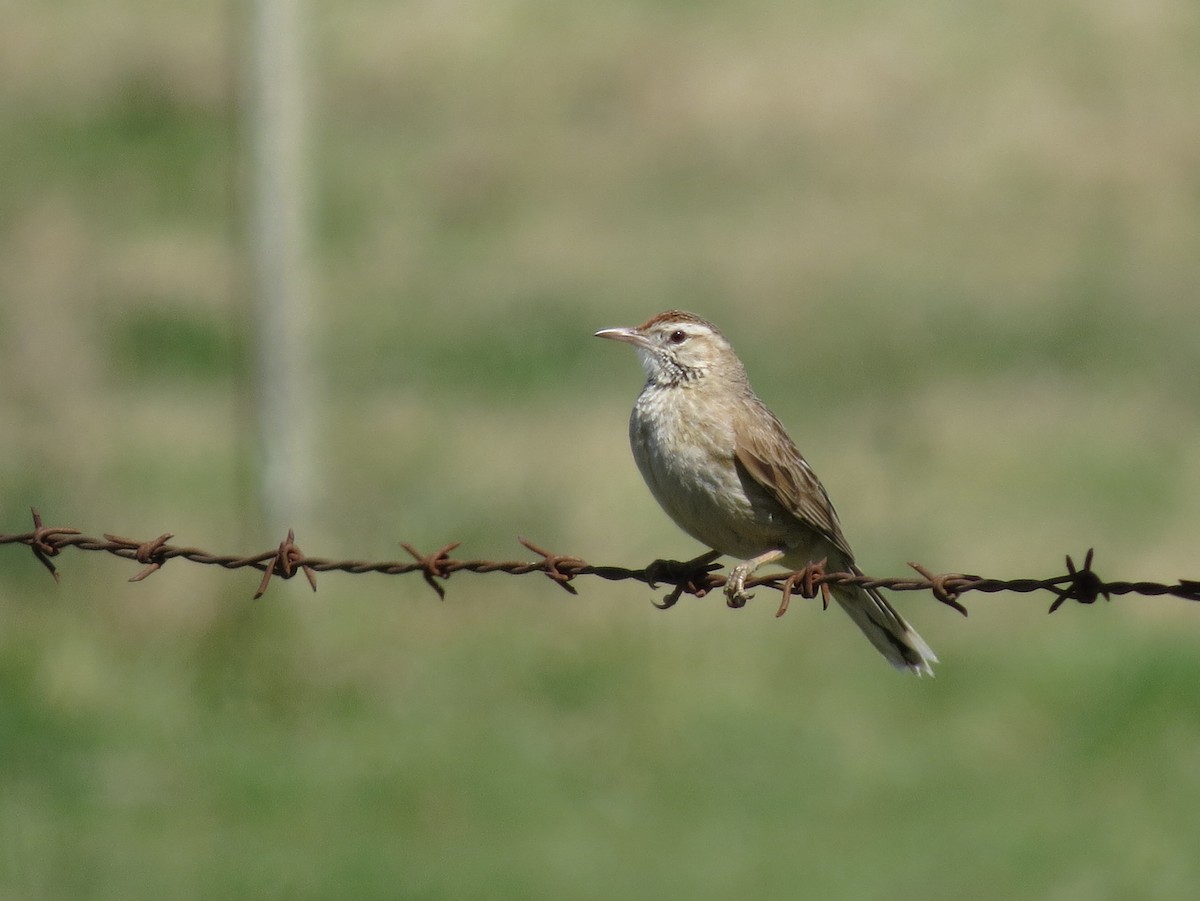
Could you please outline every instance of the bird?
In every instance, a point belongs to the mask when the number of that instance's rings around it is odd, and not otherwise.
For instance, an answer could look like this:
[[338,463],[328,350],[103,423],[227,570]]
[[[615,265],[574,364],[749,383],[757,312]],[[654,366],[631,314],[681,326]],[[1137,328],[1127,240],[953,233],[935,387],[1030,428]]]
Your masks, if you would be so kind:
[[[727,338],[710,322],[690,312],[670,310],[656,314],[638,327],[602,328],[594,336],[630,344],[636,349],[647,377],[629,418],[629,439],[636,465],[657,503],[684,532],[720,554],[741,559],[726,578],[725,591],[728,606],[741,608],[749,598],[744,583],[760,566],[775,563],[798,569],[815,566],[861,575],[829,495],[778,419],[753,391],[744,365]],[[898,670],[931,675],[938,658],[922,638],[875,588],[826,582],[834,598],[880,653]]]

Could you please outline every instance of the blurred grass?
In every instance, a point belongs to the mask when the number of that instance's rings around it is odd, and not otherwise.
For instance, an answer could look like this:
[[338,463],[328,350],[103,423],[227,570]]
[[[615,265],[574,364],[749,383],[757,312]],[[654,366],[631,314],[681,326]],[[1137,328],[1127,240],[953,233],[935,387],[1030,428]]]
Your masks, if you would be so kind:
[[[696,553],[649,499],[629,459],[623,427],[641,376],[632,357],[589,336],[673,305],[720,323],[828,485],[867,570],[898,573],[906,561],[1003,576],[1050,574],[1093,545],[1106,577],[1193,578],[1200,495],[1196,313],[1200,236],[1200,13],[1180,0],[1121,6],[1016,0],[976,9],[939,2],[826,4],[621,2],[601,8],[512,0],[484,5],[344,3],[312,10],[323,480],[317,521],[297,523],[301,548],[320,555],[395,558],[401,538],[426,549],[460,538],[469,556],[517,557],[516,533],[601,563]],[[895,678],[840,617],[803,606],[776,622],[761,603],[735,616],[709,598],[660,615],[636,586],[583,583],[577,599],[539,579],[455,576],[443,605],[416,579],[326,576],[315,598],[296,582],[251,605],[254,577],[173,565],[141,585],[120,561],[65,554],[57,587],[25,553],[0,552],[0,897],[615,897],[1188,898],[1200,874],[1189,839],[1200,790],[1192,762],[1200,731],[1190,700],[1200,676],[1193,611],[1181,602],[1125,599],[1046,617],[1038,600],[977,598],[966,622],[912,595],[900,600],[945,662],[935,682]],[[23,6],[0,46],[0,316],[1,530],[22,531],[33,503],[54,523],[234,551],[270,546],[247,502],[246,335],[236,210],[235,14],[226,3],[73,2]]]

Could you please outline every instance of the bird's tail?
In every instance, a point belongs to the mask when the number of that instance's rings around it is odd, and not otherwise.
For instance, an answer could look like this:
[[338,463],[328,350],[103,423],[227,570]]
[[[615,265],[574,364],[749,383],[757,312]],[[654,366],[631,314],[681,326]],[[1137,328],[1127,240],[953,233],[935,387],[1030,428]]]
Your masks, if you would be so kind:
[[[845,585],[830,585],[834,597],[845,611],[871,642],[895,668],[919,674],[933,675],[932,665],[939,660],[929,646],[876,589]],[[851,567],[855,573],[861,575],[857,567]]]

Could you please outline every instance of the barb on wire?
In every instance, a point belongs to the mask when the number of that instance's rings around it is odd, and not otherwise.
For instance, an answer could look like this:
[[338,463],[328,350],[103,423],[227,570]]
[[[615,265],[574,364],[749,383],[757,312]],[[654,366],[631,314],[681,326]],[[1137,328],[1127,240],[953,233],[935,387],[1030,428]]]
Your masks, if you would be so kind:
[[287,536],[280,545],[269,566],[265,570],[258,589],[254,595],[255,600],[260,599],[265,592],[273,575],[277,575],[288,580],[298,570],[303,571],[313,591],[317,589],[315,574],[312,567],[296,545],[294,531],[289,529]]
[[[168,560],[180,558],[193,563],[230,569],[251,568],[263,573],[254,598],[262,597],[274,576],[287,580],[302,572],[315,592],[317,572],[374,573],[397,575],[418,572],[441,599],[445,597],[444,583],[455,572],[524,574],[541,573],[570,594],[578,594],[573,582],[580,576],[594,576],[611,581],[634,580],[655,588],[662,583],[674,589],[654,606],[666,609],[676,604],[685,593],[699,598],[726,583],[714,550],[688,561],[656,560],[639,570],[617,566],[595,566],[578,557],[553,553],[525,538],[518,539],[525,548],[538,555],[539,560],[462,560],[449,556],[460,545],[456,541],[425,555],[408,543],[400,543],[413,561],[334,560],[304,555],[291,530],[276,549],[248,556],[214,554],[197,548],[169,544],[172,532],[144,542],[105,533],[103,538],[88,537],[75,528],[45,526],[38,510],[32,509],[33,531],[16,534],[0,534],[0,545],[25,545],[58,582],[60,575],[52,560],[65,548],[108,553],[143,565],[130,581],[141,581],[163,568]],[[1065,574],[1048,578],[994,579],[960,573],[935,573],[918,563],[908,564],[921,577],[879,578],[855,572],[827,572],[823,560],[797,571],[766,574],[746,580],[745,588],[764,587],[782,592],[777,616],[783,616],[796,593],[809,599],[821,596],[823,605],[828,606],[830,586],[850,585],[895,591],[929,591],[935,599],[965,616],[968,612],[959,599],[968,592],[1049,592],[1055,596],[1048,610],[1053,613],[1069,599],[1086,606],[1115,595],[1169,596],[1200,602],[1200,580],[1182,579],[1173,584],[1103,580],[1093,568],[1094,551],[1089,548],[1080,567],[1067,555]]]
[[[783,580],[781,602],[776,614],[776,618],[783,616],[788,610],[793,593],[798,587],[802,597],[811,599],[816,597],[819,590],[822,598],[822,609],[828,609],[830,598],[829,583],[823,580],[827,558],[820,561],[811,563],[799,571],[790,574]],[[954,604],[965,616],[967,611],[955,602]]]
[[79,530],[67,528],[48,528],[44,526],[39,511],[35,508],[31,508],[34,531],[28,534],[28,538],[26,542],[37,559],[44,565],[56,582],[59,582],[59,573],[50,558],[59,554],[61,546],[55,539],[64,536],[81,534]]
[[141,581],[162,567],[165,561],[162,550],[166,543],[173,537],[173,533],[164,533],[157,538],[146,542],[139,542],[106,533],[103,536],[110,542],[133,550],[133,559],[142,564],[144,568],[128,580],[132,582]]
[[445,589],[436,582],[436,578],[449,579],[450,571],[445,567],[449,560],[448,553],[459,546],[461,542],[453,542],[428,555],[422,555],[410,544],[401,541],[401,546],[417,561],[426,582],[438,595],[440,600],[445,598]]

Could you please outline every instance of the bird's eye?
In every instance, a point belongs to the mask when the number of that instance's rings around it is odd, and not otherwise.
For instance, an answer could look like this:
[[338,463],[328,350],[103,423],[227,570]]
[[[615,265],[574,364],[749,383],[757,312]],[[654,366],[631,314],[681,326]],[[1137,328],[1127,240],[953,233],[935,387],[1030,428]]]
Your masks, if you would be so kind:
[[673,344],[677,345],[682,343],[686,340],[687,334],[682,330],[674,330],[669,336],[669,341]]

